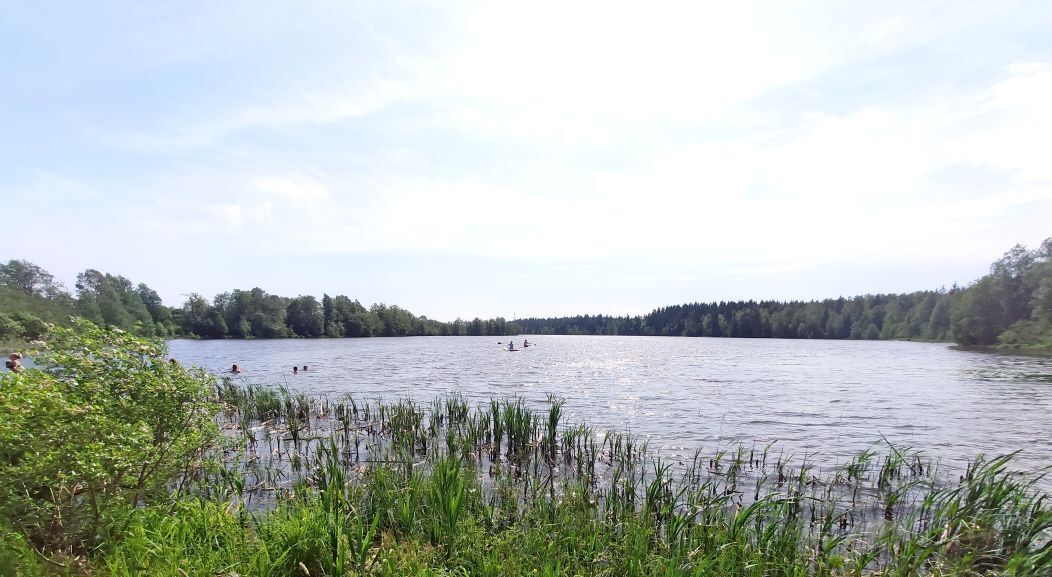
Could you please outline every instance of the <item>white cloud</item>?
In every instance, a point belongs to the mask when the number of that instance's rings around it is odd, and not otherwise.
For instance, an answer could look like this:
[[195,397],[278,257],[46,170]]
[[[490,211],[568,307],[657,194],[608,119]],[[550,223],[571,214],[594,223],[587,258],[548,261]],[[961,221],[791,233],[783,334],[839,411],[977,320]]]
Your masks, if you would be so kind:
[[[1038,226],[1012,227],[1013,218],[1052,221],[1052,167],[1044,144],[1052,130],[1052,55],[1047,45],[1030,48],[1022,41],[992,47],[974,40],[1023,27],[1013,4],[985,3],[892,2],[875,5],[661,2],[651,4],[542,2],[529,4],[477,2],[386,7],[324,5],[309,15],[289,16],[290,10],[220,10],[216,21],[254,21],[259,27],[229,40],[212,38],[223,26],[213,22],[190,35],[200,46],[164,49],[181,27],[162,26],[157,40],[140,33],[131,44],[157,53],[138,62],[188,95],[178,107],[145,93],[117,94],[142,107],[135,117],[77,142],[95,156],[78,162],[39,160],[47,175],[17,196],[39,194],[56,214],[63,198],[84,205],[114,197],[105,214],[114,227],[134,230],[143,251],[210,250],[281,256],[296,255],[443,253],[471,258],[515,258],[545,266],[588,261],[649,263],[650,268],[616,275],[635,286],[672,278],[686,284],[709,270],[728,277],[771,276],[851,262],[985,258],[991,247],[1034,239]],[[962,168],[998,176],[985,184],[944,179]],[[943,75],[946,60],[959,54],[986,63]],[[209,80],[196,93],[180,83],[186,70]],[[86,114],[83,123],[109,127],[109,117]],[[287,38],[283,17],[303,43],[279,43]],[[227,70],[239,81],[214,82]],[[67,150],[62,158],[80,158],[81,150]]]
[[331,192],[322,184],[308,177],[298,176],[266,176],[256,181],[256,187],[263,191],[275,194],[280,197],[294,201],[317,201],[331,198]]
[[1006,68],[1005,77],[976,99],[975,106],[979,126],[948,143],[965,161],[1014,172],[1022,182],[1045,181],[1045,186],[1052,186],[1052,163],[1048,163],[1048,143],[1052,128],[1052,64],[1045,62],[1014,63]]

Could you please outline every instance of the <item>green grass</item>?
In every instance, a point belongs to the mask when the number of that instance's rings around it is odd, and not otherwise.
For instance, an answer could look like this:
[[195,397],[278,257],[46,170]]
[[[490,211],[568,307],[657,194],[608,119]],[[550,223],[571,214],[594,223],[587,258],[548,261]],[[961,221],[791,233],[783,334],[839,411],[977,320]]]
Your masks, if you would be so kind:
[[[599,436],[591,427],[562,422],[563,399],[553,398],[536,413],[522,399],[498,399],[473,409],[458,395],[421,406],[406,398],[392,403],[320,398],[226,383],[217,391],[227,407],[220,418],[229,439],[214,474],[204,474],[172,502],[127,511],[127,526],[90,555],[77,571],[94,575],[524,575],[683,576],[706,575],[770,576],[879,575],[1047,575],[1052,573],[1052,514],[1035,476],[1011,471],[1011,456],[975,460],[961,478],[940,476],[936,464],[913,452],[882,444],[823,474],[813,463],[743,446],[703,453],[682,464],[665,461],[636,436],[618,431]],[[62,570],[41,561],[14,532],[1,533],[0,573],[34,575]]]

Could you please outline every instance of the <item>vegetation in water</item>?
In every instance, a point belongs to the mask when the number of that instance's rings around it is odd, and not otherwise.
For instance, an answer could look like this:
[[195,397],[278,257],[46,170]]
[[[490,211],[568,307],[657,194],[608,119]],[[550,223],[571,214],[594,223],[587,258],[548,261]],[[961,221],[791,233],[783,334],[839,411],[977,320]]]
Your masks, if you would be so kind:
[[783,454],[776,446],[719,448],[674,461],[651,450],[639,436],[564,421],[564,400],[553,396],[540,408],[511,397],[473,406],[457,394],[428,402],[309,397],[287,389],[220,381],[171,363],[158,344],[79,321],[72,329],[57,329],[40,357],[43,367],[1,377],[0,407],[8,417],[0,423],[0,575],[30,576],[50,574],[123,575],[662,575],[1045,575],[1052,571],[1052,510],[1037,487],[1040,477],[1010,471],[1010,456],[976,460],[961,474],[946,475],[920,453],[885,446],[833,467]]

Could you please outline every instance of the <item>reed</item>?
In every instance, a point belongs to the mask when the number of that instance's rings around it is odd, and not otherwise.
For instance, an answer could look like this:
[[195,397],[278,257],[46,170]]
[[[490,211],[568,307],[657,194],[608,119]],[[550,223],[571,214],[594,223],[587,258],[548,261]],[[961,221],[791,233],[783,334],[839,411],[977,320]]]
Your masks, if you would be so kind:
[[[313,399],[287,391],[224,383],[217,394],[226,407],[219,417],[230,442],[215,475],[203,475],[165,508],[129,509],[127,526],[87,561],[96,574],[125,575],[305,575],[576,575],[1039,575],[1052,573],[1052,511],[1038,486],[1042,475],[1013,472],[1011,456],[975,459],[960,478],[945,478],[922,453],[882,443],[824,474],[813,460],[743,445],[706,452],[699,448],[689,461],[669,461],[631,432],[610,431],[600,440],[590,426],[563,423],[564,400],[550,395],[547,405],[533,408],[520,398],[496,399],[474,408],[456,394],[422,406],[407,398],[393,402]],[[17,558],[18,545],[4,545],[0,566]]]

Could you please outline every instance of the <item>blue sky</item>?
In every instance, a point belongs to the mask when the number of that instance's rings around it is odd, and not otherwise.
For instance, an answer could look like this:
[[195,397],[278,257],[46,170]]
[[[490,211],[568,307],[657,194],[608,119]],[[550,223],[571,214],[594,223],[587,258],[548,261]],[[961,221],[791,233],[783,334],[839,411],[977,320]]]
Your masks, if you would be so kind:
[[1016,242],[1034,246],[1052,233],[1052,5],[1047,2],[396,2],[286,2],[256,0],[241,2],[0,2],[0,195],[6,210],[0,259],[29,258],[72,286],[76,273],[90,267],[149,283],[172,306],[191,291],[207,295],[257,286],[282,296],[346,294],[365,303],[388,302],[434,318],[583,314],[636,314],[680,302],[755,298],[804,299],[916,290],[970,282]]

